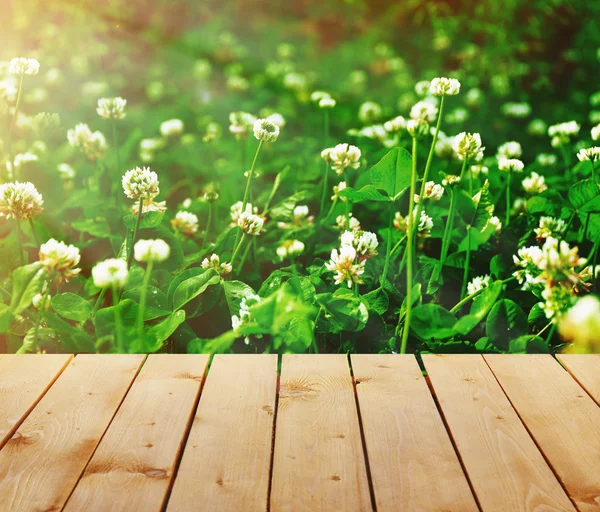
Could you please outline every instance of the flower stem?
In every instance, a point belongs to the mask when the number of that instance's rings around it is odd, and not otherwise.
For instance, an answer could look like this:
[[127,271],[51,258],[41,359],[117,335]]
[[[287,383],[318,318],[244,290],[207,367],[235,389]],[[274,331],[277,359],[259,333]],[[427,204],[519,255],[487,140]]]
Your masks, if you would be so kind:
[[417,140],[413,136],[412,143],[412,171],[409,202],[409,207],[407,227],[407,273],[406,308],[405,319],[402,334],[400,352],[402,354],[406,353],[407,344],[409,335],[412,304],[413,272],[413,262],[414,256],[413,251],[414,247],[413,238],[413,233],[414,225],[416,220],[413,214],[417,172]]
[[596,178],[596,172],[594,160],[590,160],[590,161],[592,168],[592,178],[595,183],[597,183]]
[[39,327],[41,320],[46,309],[46,302],[49,292],[50,286],[49,282],[45,282],[46,289],[44,290],[36,318],[34,328],[34,339],[37,344],[37,342]]
[[386,248],[385,264],[384,265],[383,275],[384,281],[387,277],[392,249],[391,245],[392,243],[392,235],[394,212],[394,202],[390,201],[389,205],[388,224],[388,234]]
[[143,197],[140,197],[138,205],[138,213],[131,244],[130,249],[128,255],[127,267],[130,268],[133,258],[133,249],[136,242],[138,232],[141,222],[143,214]]
[[445,263],[451,240],[453,227],[454,215],[456,197],[453,188],[449,188],[450,197],[450,201],[449,212],[444,232],[442,243],[441,253],[440,257],[440,261],[442,265]]
[[253,159],[252,165],[249,171],[242,203],[242,212],[244,212],[247,204],[250,191],[251,183],[253,176],[255,168],[256,163],[263,143],[263,141],[259,139],[259,143]]
[[212,204],[210,201],[208,204],[208,215],[206,227],[205,232],[200,250],[200,253],[202,253],[204,249],[209,236],[212,219],[213,209]]
[[117,183],[116,190],[116,194],[115,198],[117,207],[119,206],[120,202],[120,189],[118,185],[120,182],[119,178],[121,170],[120,156],[119,151],[117,137],[116,121],[113,118],[111,121],[112,128],[112,132],[113,144],[115,153],[116,161],[116,185]]
[[147,289],[149,282],[152,270],[153,265],[153,261],[150,260],[147,265],[146,271],[144,275],[142,286],[140,290],[140,300],[138,313],[137,320],[137,328],[138,338],[140,343],[140,347],[144,346],[143,345],[144,324],[145,304],[146,306]]
[[505,222],[505,226],[509,226],[508,225],[510,221],[510,209],[511,211],[510,203],[510,191],[511,183],[512,171],[510,170],[509,169],[507,178],[506,195],[506,205]]
[[107,288],[102,288],[93,308],[91,317],[94,318],[102,302],[106,292]]
[[39,251],[40,245],[39,236],[38,236],[36,228],[32,218],[30,216],[29,221],[29,222],[34,238],[36,244]]
[[398,241],[392,249],[390,254],[390,258],[394,256],[395,253],[402,243],[406,240],[406,236],[404,236]]
[[467,166],[468,158],[465,157],[464,161],[463,159],[463,164],[462,164],[460,176],[461,180],[461,184],[462,183],[465,177],[465,171]]
[[[321,218],[319,220],[319,225],[321,224],[322,216],[323,212],[325,208],[325,204],[327,195],[328,185],[328,179],[329,167],[327,159],[324,159],[324,163],[323,186],[319,214]],[[323,147],[327,148],[328,144],[329,134],[329,116],[328,109],[323,109],[324,115],[324,126]]]
[[112,294],[113,302],[115,317],[116,335],[117,341],[117,353],[125,353],[125,349],[124,345],[123,336],[122,322],[120,310],[118,307],[119,303],[119,293],[116,287],[112,287]]
[[9,159],[10,163],[10,167],[12,172],[12,180],[16,181],[18,179],[16,166],[14,165],[14,161],[12,157],[11,145],[12,143],[12,135],[14,127],[15,126],[21,101],[23,85],[23,75],[20,76],[14,113],[10,124],[8,133],[6,146],[7,150],[7,155]]
[[470,245],[471,238],[470,235],[471,229],[471,225],[467,225],[467,241],[466,258],[464,271],[463,276],[463,280],[461,292],[461,298],[465,297],[467,289],[468,278],[470,263],[471,248]]
[[22,267],[26,262],[25,257],[24,246],[23,233],[21,227],[21,220],[19,217],[15,217],[16,223],[16,232],[18,241],[19,249],[19,253],[20,263]]
[[237,255],[245,239],[246,235],[246,233],[242,232],[241,238],[234,251],[232,256],[231,263],[232,267],[233,267]]

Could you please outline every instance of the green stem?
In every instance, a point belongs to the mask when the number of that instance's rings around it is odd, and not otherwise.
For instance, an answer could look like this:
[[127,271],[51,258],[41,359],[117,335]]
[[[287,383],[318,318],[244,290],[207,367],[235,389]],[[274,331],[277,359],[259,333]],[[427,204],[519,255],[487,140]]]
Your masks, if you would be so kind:
[[409,203],[409,207],[407,227],[407,279],[406,302],[406,310],[400,349],[400,354],[405,354],[409,335],[412,304],[413,272],[413,262],[414,256],[413,251],[414,247],[413,240],[413,230],[415,223],[419,221],[414,218],[414,197],[416,185],[417,169],[417,140],[413,136],[412,143],[412,170]]
[[128,255],[127,267],[130,268],[133,260],[134,250],[134,246],[136,242],[139,227],[141,223],[143,213],[143,197],[140,196],[138,206],[138,213],[134,230],[131,244],[130,249]]
[[23,85],[23,75],[20,76],[14,114],[10,124],[8,133],[6,147],[12,173],[12,180],[16,181],[18,177],[17,174],[17,169],[15,165],[12,156],[11,146],[12,142],[12,135],[14,127],[15,126],[21,101]]
[[596,178],[596,173],[595,164],[593,160],[590,160],[590,161],[592,168],[592,178],[595,183],[597,183]]
[[200,253],[202,253],[204,249],[209,236],[212,219],[213,212],[212,211],[213,209],[211,201],[208,204],[208,216],[205,233],[200,250]]
[[392,249],[391,252],[390,257],[393,257],[397,250],[406,239],[406,235],[405,235],[398,241]]
[[[315,354],[319,353],[318,345],[317,345],[315,332],[313,332],[313,337],[311,345]],[[319,309],[314,321],[315,330],[322,313],[322,308],[319,308]]]
[[[345,208],[345,212],[346,224],[345,228],[346,230],[350,230],[350,202],[347,197],[345,203],[344,201]],[[349,187],[348,177],[346,172],[344,172],[343,177],[344,180],[346,184],[346,187]]]
[[[253,245],[250,243],[248,243],[245,248],[241,258],[240,263],[238,267],[240,271],[243,269],[248,256]],[[235,275],[239,275],[239,272],[235,272]]]
[[566,237],[568,230],[573,222],[574,219],[577,213],[576,211],[572,213],[567,222],[564,229],[564,234],[559,238],[562,240]]
[[557,326],[557,324],[553,322],[550,330],[546,339],[546,344],[549,345],[554,334],[556,330]]
[[121,168],[120,155],[119,151],[117,135],[116,123],[114,119],[111,120],[112,129],[112,133],[113,143],[116,159],[116,169],[115,178],[117,186],[116,187],[116,194],[115,198],[117,207],[119,206],[120,202],[120,187],[117,185],[120,183],[119,176],[120,178]]
[[24,243],[22,234],[21,225],[21,220],[19,217],[15,217],[16,225],[16,233],[18,242],[19,250],[19,257],[21,266],[25,265]]
[[247,204],[250,191],[251,183],[253,176],[255,168],[256,163],[263,143],[263,141],[259,139],[259,143],[253,159],[252,165],[250,169],[248,174],[246,186],[242,203],[242,212],[244,212]]
[[231,260],[231,264],[233,268],[235,261],[235,260],[240,248],[242,245],[245,239],[246,235],[246,233],[242,232],[241,238],[234,251]]
[[461,292],[461,298],[465,296],[467,289],[470,261],[471,250],[470,245],[471,238],[470,237],[471,225],[467,225],[467,241],[466,258],[464,271],[463,276],[463,280]]
[[591,213],[586,214],[586,218],[583,229],[579,237],[578,242],[580,244],[583,242],[586,237],[589,225],[589,224]]
[[511,202],[510,198],[510,194],[511,182],[512,173],[509,169],[507,178],[506,195],[506,205],[505,222],[505,226],[508,226],[510,221]]
[[466,158],[463,160],[462,168],[461,166],[461,171],[460,175],[461,183],[463,183],[465,178],[465,171],[467,166],[468,158],[464,157]]
[[39,327],[41,320],[46,309],[46,302],[50,287],[49,282],[45,282],[46,288],[42,295],[41,303],[37,313],[34,328],[34,339],[37,344]]
[[30,216],[29,221],[29,223],[33,234],[36,245],[39,251],[40,247],[40,244],[39,237],[32,218]]
[[385,261],[383,275],[384,280],[387,279],[388,272],[390,259],[392,251],[392,236],[394,213],[394,203],[390,201],[389,205],[388,224],[388,235],[387,240]]
[[121,315],[120,310],[118,307],[119,303],[119,293],[115,285],[112,289],[112,294],[114,310],[115,318],[116,333],[117,343],[117,353],[123,354],[125,351],[123,336],[123,331]]
[[[451,313],[456,314],[462,307],[471,300],[475,298],[483,292],[486,288],[483,288],[467,296],[458,302],[450,311]],[[516,279],[515,277],[511,277],[502,281],[502,283],[506,283],[512,281]]]
[[469,185],[469,194],[472,198],[473,196],[473,192],[472,173],[472,169],[470,165],[468,169]]
[[[320,217],[325,208],[328,186],[328,181],[329,165],[327,159],[325,159],[324,162],[323,187],[322,191],[320,207],[319,213]],[[327,148],[329,136],[329,116],[328,109],[323,109],[324,115],[324,140],[323,142],[324,148]],[[321,217],[318,224],[319,226],[321,222]]]
[[144,275],[142,286],[140,290],[140,297],[139,308],[137,318],[137,328],[138,338],[140,343],[140,347],[144,346],[143,345],[144,323],[145,306],[146,304],[147,290],[152,270],[153,265],[153,261],[150,260],[147,265],[146,271]]
[[456,197],[453,188],[449,188],[450,197],[450,201],[449,212],[444,232],[441,251],[440,260],[441,264],[444,265],[450,245],[453,225],[455,205]]
[[537,336],[541,336],[549,327],[553,325],[553,322],[551,321],[537,333]]
[[106,292],[107,288],[102,288],[93,308],[92,313],[92,318],[94,318],[102,302]]

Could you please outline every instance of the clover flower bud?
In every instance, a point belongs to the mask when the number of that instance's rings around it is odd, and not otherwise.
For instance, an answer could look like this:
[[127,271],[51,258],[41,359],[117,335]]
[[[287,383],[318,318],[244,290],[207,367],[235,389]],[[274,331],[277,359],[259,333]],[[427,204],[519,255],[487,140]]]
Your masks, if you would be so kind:
[[244,233],[254,236],[260,235],[264,224],[263,218],[257,215],[251,213],[247,211],[243,211],[240,215],[237,223]]
[[160,132],[162,136],[167,137],[173,137],[181,135],[184,129],[184,124],[181,120],[177,119],[171,119],[161,123],[160,128]]
[[50,308],[52,296],[46,292],[45,298],[45,302],[44,299],[44,295],[47,285],[45,284],[42,292],[35,295],[32,299],[32,303],[33,307],[39,310],[43,308],[44,310],[48,310]]
[[305,244],[298,240],[287,240],[280,246],[275,251],[282,261],[288,257],[293,258],[302,254],[305,248]]
[[485,148],[482,145],[481,137],[479,133],[471,133],[461,132],[455,137],[453,147],[457,155],[460,160],[471,159],[478,161],[482,159]]
[[0,185],[0,217],[15,218],[22,220],[27,220],[42,213],[43,209],[43,200],[42,196],[31,182],[11,182]]
[[580,125],[575,121],[571,121],[553,125],[548,128],[548,136],[551,137],[551,145],[554,147],[559,147],[569,143],[570,142],[570,138],[578,135],[580,130]]
[[184,211],[179,211],[176,215],[171,221],[172,227],[178,232],[186,236],[192,236],[198,231],[199,221],[198,217],[194,214],[190,212]]
[[592,147],[584,149],[579,150],[577,154],[577,158],[581,161],[587,161],[596,162],[600,161],[600,147]]
[[491,279],[490,275],[484,275],[482,276],[474,277],[467,285],[467,291],[468,295],[474,294],[490,286]]
[[18,169],[24,165],[28,163],[38,161],[38,157],[35,153],[28,152],[24,153],[20,153],[14,156],[14,167]]
[[25,58],[21,57],[19,58],[14,58],[10,61],[8,69],[9,74],[16,76],[22,76],[27,75],[31,76],[36,75],[39,73],[40,64],[36,59],[32,58]]
[[528,117],[531,113],[531,105],[526,102],[508,102],[503,104],[501,108],[502,112],[505,116],[514,118],[521,119]]
[[494,227],[496,235],[500,233],[502,229],[502,223],[498,216],[493,216],[488,219],[488,223]]
[[170,247],[164,240],[160,239],[142,240],[137,241],[134,247],[134,257],[137,262],[161,262],[167,260],[170,254]]
[[336,105],[336,100],[330,97],[325,97],[321,99],[320,99],[318,104],[319,108],[323,109],[327,109],[334,108]]
[[249,113],[239,111],[241,112],[232,112],[229,116],[229,123],[230,121],[229,132],[237,138],[245,138],[248,134],[249,129],[253,126],[256,121],[256,117]]
[[455,79],[451,78],[440,77],[432,79],[429,91],[433,96],[456,95],[459,93],[461,85],[459,81]]
[[513,141],[509,141],[499,146],[497,153],[497,159],[505,158],[508,159],[520,158],[522,155],[522,148],[519,142]]
[[489,168],[487,166],[483,165],[473,165],[470,167],[473,178],[474,177],[479,177],[477,176],[482,175],[487,176],[489,172]]
[[[424,199],[429,199],[435,201],[439,201],[444,193],[444,189],[442,185],[437,184],[433,181],[428,181],[425,185],[424,195]],[[414,199],[416,203],[419,203],[421,197],[416,193]]]
[[126,118],[125,107],[128,101],[120,97],[115,97],[113,98],[100,98],[98,101],[97,112],[103,120],[109,119],[120,120]]
[[280,128],[273,122],[267,119],[258,119],[254,124],[253,131],[255,138],[261,141],[270,142],[275,142],[278,137],[280,132]]
[[545,177],[535,172],[532,172],[531,176],[523,179],[522,184],[525,191],[530,194],[539,194],[543,192],[548,188],[545,182]]
[[416,138],[421,138],[426,136],[429,132],[429,125],[427,121],[422,119],[411,119],[407,121],[406,127],[407,131],[411,137]]
[[333,195],[331,196],[331,200],[333,201],[338,198],[343,202],[347,201],[347,197],[339,197],[339,193],[345,189],[347,188],[346,182],[345,181],[341,181],[338,185],[334,185],[333,188]]
[[122,179],[122,185],[126,196],[131,199],[148,198],[155,198],[159,193],[159,186],[158,175],[147,167],[137,167],[126,172]]
[[211,269],[215,270],[221,277],[225,276],[231,273],[232,269],[232,264],[225,262],[221,262],[220,258],[217,254],[213,254],[208,258],[204,258],[201,264],[201,267],[206,270]]
[[103,157],[106,151],[107,147],[107,142],[105,137],[100,131],[96,131],[91,134],[84,148],[84,152],[89,160],[94,161],[99,159]]
[[84,148],[92,134],[92,133],[88,125],[83,123],[77,123],[75,128],[67,130],[67,138],[69,143],[72,147],[79,148]]
[[501,158],[498,162],[498,166],[499,170],[506,172],[512,172],[521,173],[524,168],[524,164],[521,160],[517,159],[513,159]]
[[58,279],[67,281],[77,275],[78,275],[81,269],[75,267],[80,263],[80,252],[78,248],[72,245],[66,245],[63,241],[59,242],[55,239],[51,239],[40,246],[39,255],[39,259],[50,274]]
[[113,288],[122,289],[125,285],[127,281],[129,273],[126,261],[122,259],[110,258],[112,259],[107,259],[97,264],[93,267],[91,272],[94,284],[97,288]]
[[447,175],[443,178],[442,183],[443,187],[450,187],[458,184],[461,180],[460,176],[456,175]]
[[361,230],[361,225],[358,219],[352,216],[352,212],[349,215],[349,223],[347,216],[342,214],[336,217],[336,225],[338,229],[343,230],[357,231]]

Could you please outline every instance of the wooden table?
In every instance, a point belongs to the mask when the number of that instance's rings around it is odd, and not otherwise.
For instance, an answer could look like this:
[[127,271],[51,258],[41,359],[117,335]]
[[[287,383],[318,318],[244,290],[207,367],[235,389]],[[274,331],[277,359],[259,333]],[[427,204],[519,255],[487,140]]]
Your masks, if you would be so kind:
[[600,355],[563,355],[556,360],[548,355],[424,355],[425,377],[413,355],[283,355],[279,368],[277,355],[216,355],[208,372],[209,355],[0,355],[0,511],[161,511],[336,511],[501,511],[600,510]]

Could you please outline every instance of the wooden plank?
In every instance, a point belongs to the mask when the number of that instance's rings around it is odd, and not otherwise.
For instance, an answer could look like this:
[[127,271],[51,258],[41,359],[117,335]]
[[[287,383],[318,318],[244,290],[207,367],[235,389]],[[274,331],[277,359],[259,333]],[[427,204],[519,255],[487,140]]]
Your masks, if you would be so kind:
[[405,510],[431,511],[450,510],[465,512],[479,510],[425,379],[413,355],[352,355],[351,358],[376,504],[378,512]]
[[557,356],[569,372],[600,406],[600,354],[561,354]]
[[551,465],[579,510],[584,511],[600,511],[600,408],[569,374],[549,355],[493,355],[484,357],[524,423]]
[[570,501],[517,415],[483,358],[479,355],[424,355],[423,360],[442,412],[482,509],[487,511],[575,510]]
[[277,355],[243,355],[215,355],[210,369],[167,508],[168,512],[197,510],[216,511],[266,511],[267,505],[273,430],[273,416],[276,399],[277,377]]
[[139,355],[81,355],[75,357],[48,392],[44,396],[0,452],[0,511],[12,512],[38,510],[48,511],[61,510],[120,404],[145,356]]
[[346,356],[340,354],[318,355],[286,355],[283,359],[276,429],[271,499],[271,511],[317,510],[324,511],[361,511],[372,510],[372,506],[352,380]]
[[136,511],[147,512],[162,510],[183,442],[193,415],[208,363],[209,355],[165,355],[149,356],[107,431],[68,502],[65,510],[75,512],[86,510]]
[[50,387],[72,358],[72,355],[20,354],[13,354],[0,357],[0,449],[8,441],[21,423]]

